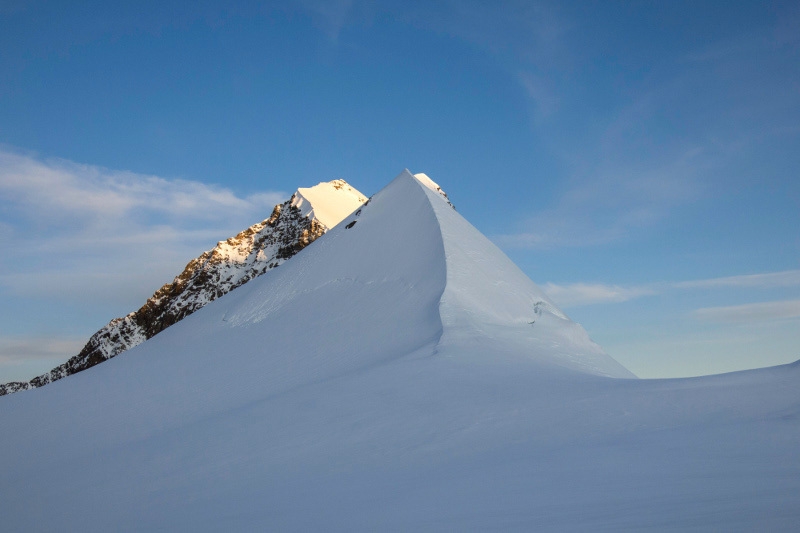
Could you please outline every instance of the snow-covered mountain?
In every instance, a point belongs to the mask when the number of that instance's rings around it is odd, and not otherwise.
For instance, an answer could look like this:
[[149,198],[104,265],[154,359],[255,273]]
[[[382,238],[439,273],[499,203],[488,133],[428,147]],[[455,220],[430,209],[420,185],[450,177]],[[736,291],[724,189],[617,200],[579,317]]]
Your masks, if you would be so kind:
[[180,274],[153,294],[140,309],[123,317],[115,318],[94,334],[78,354],[50,371],[27,382],[12,382],[0,385],[0,396],[19,391],[39,387],[94,366],[138,345],[223,295],[289,259],[367,201],[366,197],[343,180],[335,180],[307,188],[301,188],[286,202],[275,206],[270,217],[219,243],[215,247],[189,262]]
[[792,531],[800,518],[800,364],[701,378],[661,380],[637,380],[591,341],[581,327],[569,320],[510,260],[455,211],[429,179],[403,172],[368,202],[289,261],[216,300],[123,355],[43,388],[0,398],[0,524],[9,531],[184,531],[439,531],[443,530],[590,531],[651,530]]

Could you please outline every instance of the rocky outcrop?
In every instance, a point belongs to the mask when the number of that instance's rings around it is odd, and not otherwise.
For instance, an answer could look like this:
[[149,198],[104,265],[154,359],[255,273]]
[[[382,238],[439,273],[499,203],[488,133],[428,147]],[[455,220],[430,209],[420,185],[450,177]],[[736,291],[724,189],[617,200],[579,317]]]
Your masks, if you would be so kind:
[[[298,206],[300,197],[297,192],[291,199],[275,207],[270,217],[219,243],[213,248],[188,263],[181,274],[154,293],[140,309],[123,317],[115,318],[91,337],[80,353],[52,370],[27,382],[12,382],[0,385],[0,396],[41,386],[92,367],[141,343],[225,294],[286,261],[323,234],[329,229],[311,214],[304,214]],[[342,180],[336,180],[326,185],[345,192],[356,197],[357,205],[367,200]]]

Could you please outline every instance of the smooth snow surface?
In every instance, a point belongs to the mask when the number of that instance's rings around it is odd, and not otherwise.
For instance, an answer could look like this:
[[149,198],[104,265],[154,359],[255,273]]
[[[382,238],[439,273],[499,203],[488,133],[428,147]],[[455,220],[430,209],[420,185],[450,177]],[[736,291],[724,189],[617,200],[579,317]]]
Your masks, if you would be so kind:
[[717,531],[794,530],[800,517],[800,364],[701,378],[666,380],[618,379],[631,375],[593,344],[581,328],[568,320],[510,261],[455,212],[435,190],[405,171],[362,207],[283,266],[247,283],[123,355],[43,388],[0,398],[0,524],[7,531],[428,531],[505,530],[528,531],[712,530]]
[[570,320],[549,299],[510,259],[468,222],[453,210],[438,186],[422,173],[414,176],[428,187],[428,195],[439,225],[444,245],[447,282],[440,304],[440,313],[445,333],[439,347],[454,344],[455,351],[472,350],[481,345],[489,353],[504,353],[523,354],[544,364],[613,377],[636,377],[602,351],[588,336],[583,328]]

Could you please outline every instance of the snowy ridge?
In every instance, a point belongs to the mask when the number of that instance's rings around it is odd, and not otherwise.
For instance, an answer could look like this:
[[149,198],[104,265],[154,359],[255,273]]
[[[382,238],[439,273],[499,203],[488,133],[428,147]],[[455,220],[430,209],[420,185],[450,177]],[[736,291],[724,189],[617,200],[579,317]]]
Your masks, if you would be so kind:
[[301,188],[286,202],[276,205],[270,217],[226,240],[218,242],[215,247],[189,262],[180,275],[154,293],[139,310],[113,320],[93,335],[80,353],[47,373],[36,377],[28,382],[13,382],[0,385],[0,395],[36,388],[89,368],[136,346],[230,291],[280,265],[316,239],[367,200],[363,195],[343,180],[336,180],[309,188]]
[[218,299],[120,357],[39,390],[1,399],[0,512],[4,529],[54,531],[443,531],[506,530],[521,531],[793,531],[800,519],[800,364],[702,378],[663,380],[616,379],[626,374],[508,261],[432,189],[406,171],[292,260]]
[[445,333],[443,343],[455,342],[450,338],[458,338],[456,350],[472,345],[484,344],[490,351],[526,352],[543,363],[588,373],[612,377],[636,377],[611,357],[592,341],[581,326],[573,322],[501,251],[467,221],[453,210],[445,207],[438,195],[448,200],[440,187],[423,174],[415,174],[414,178],[424,186],[443,236],[448,281],[439,307]]

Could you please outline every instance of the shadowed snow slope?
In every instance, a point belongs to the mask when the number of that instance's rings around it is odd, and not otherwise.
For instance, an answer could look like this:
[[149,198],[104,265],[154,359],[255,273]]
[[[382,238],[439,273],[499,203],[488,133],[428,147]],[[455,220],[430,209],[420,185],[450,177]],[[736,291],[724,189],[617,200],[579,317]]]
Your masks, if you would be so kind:
[[419,181],[427,187],[425,191],[437,218],[446,256],[447,282],[441,302],[440,312],[445,334],[442,339],[441,347],[453,345],[457,352],[476,350],[496,356],[503,354],[524,355],[546,365],[615,377],[635,377],[629,371],[606,354],[590,339],[582,327],[568,319],[530,279],[493,244],[454,210],[441,194],[441,189],[424,174],[417,174]]
[[800,368],[798,364],[703,378],[667,380],[615,379],[631,375],[591,342],[581,328],[568,320],[509,260],[457,214],[432,185],[404,172],[360,209],[284,265],[236,289],[120,357],[42,388],[0,398],[0,525],[7,531],[137,531],[568,530],[791,530],[800,518]]

